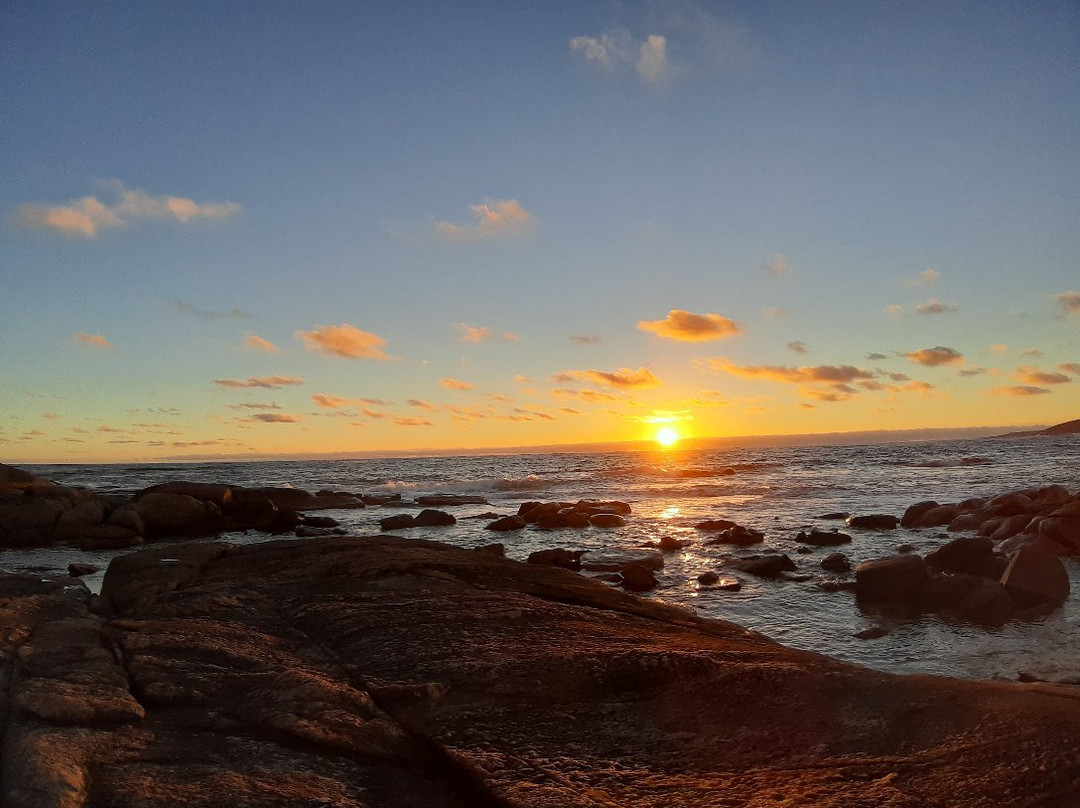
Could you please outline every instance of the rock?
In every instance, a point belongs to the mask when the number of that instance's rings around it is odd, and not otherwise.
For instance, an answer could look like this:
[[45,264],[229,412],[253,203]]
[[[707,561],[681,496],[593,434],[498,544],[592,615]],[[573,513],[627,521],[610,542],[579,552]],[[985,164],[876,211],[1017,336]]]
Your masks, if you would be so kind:
[[721,579],[718,573],[712,571],[708,571],[698,575],[697,578],[698,583],[704,585],[712,585],[717,583]]
[[740,591],[742,587],[742,582],[739,578],[732,576],[725,576],[718,579],[713,586],[713,589],[720,591],[735,592]]
[[703,543],[709,545],[724,544],[738,546],[748,546],[763,542],[764,538],[764,533],[738,525],[722,531],[712,538]]
[[492,521],[501,518],[499,514],[495,512],[489,511],[484,513],[469,515],[461,518],[465,520],[481,520]]
[[880,514],[870,514],[872,515],[854,516],[847,517],[846,523],[849,527],[861,529],[892,530],[896,528],[899,521],[896,516]]
[[114,525],[103,525],[84,529],[75,542],[76,546],[84,550],[95,551],[119,549],[140,545],[144,542],[143,537],[135,534],[126,528]]
[[627,503],[622,501],[612,500],[607,501],[601,500],[580,500],[572,507],[575,511],[590,514],[611,513],[624,516],[630,515],[632,512],[631,506]]
[[540,507],[543,503],[536,501],[528,501],[522,503],[519,507],[517,514],[519,516],[524,517]]
[[425,509],[415,516],[413,522],[413,526],[418,527],[452,526],[457,522],[456,518],[452,515],[443,511],[432,509]]
[[522,529],[526,527],[527,523],[522,517],[515,515],[511,515],[496,520],[485,526],[485,529],[499,532],[503,532]]
[[410,528],[414,526],[414,518],[411,514],[403,513],[384,518],[380,520],[380,530],[385,531]]
[[367,506],[380,506],[395,503],[400,503],[402,498],[400,494],[395,493],[393,494],[374,494],[362,495],[358,498]]
[[440,507],[445,507],[476,504],[489,504],[488,500],[482,496],[476,495],[431,495],[416,497],[416,503],[421,506]]
[[[344,808],[457,808],[464,806],[692,806],[715,803],[750,804],[923,806],[929,793],[937,805],[1064,806],[1076,787],[1075,740],[1080,734],[1080,704],[1060,687],[885,674],[785,647],[752,632],[545,566],[528,565],[428,541],[375,537],[277,542],[231,549],[212,542],[140,551],[113,561],[104,592],[118,614],[107,621],[65,623],[50,639],[43,630],[65,606],[61,591],[31,589],[34,581],[0,582],[6,630],[0,649],[5,678],[3,805],[33,806],[340,806]],[[68,701],[51,698],[85,682],[89,687]],[[56,663],[37,654],[38,635]]]
[[913,526],[921,528],[934,527],[948,525],[961,514],[957,505],[938,505],[922,513]]
[[695,525],[695,529],[713,532],[726,531],[739,526],[735,522],[724,519],[716,519],[714,520],[706,520]]
[[743,559],[728,559],[725,564],[741,571],[760,577],[774,578],[779,577],[782,572],[794,571],[798,568],[786,554],[769,554]]
[[594,571],[620,571],[631,565],[643,565],[655,570],[663,569],[665,562],[663,554],[658,552],[627,551],[618,549],[609,549],[605,550],[595,550],[586,552],[582,561],[583,569]]
[[960,573],[973,573],[975,569],[984,567],[987,560],[993,556],[993,541],[985,537],[963,537],[951,541],[927,554],[925,558],[926,564],[932,569],[943,572]]
[[622,586],[627,590],[639,592],[651,590],[658,584],[653,569],[648,565],[636,563],[628,565],[621,570],[622,580]]
[[1060,555],[1076,556],[1080,555],[1080,516],[1064,515],[1060,516],[1052,515],[1038,522],[1038,530],[1037,535],[1041,538],[1050,540],[1061,546],[1063,550]]
[[492,555],[499,557],[505,557],[505,545],[501,543],[491,543],[474,548],[474,552]]
[[924,560],[916,555],[897,555],[890,557],[863,562],[855,568],[856,584],[856,593],[859,598],[871,602],[888,602],[914,604],[920,600],[924,589],[930,579],[930,572]]
[[76,563],[72,563],[68,565],[68,574],[72,577],[79,577],[91,574],[97,571],[98,567],[92,564]]
[[589,522],[591,526],[599,528],[612,528],[625,526],[625,520],[619,514],[597,513],[589,516]]
[[1033,517],[1026,514],[1019,514],[1009,517],[1005,517],[990,534],[989,537],[993,542],[999,542],[1010,538],[1022,532],[1032,521]]
[[141,516],[136,509],[128,505],[126,505],[114,510],[107,518],[106,523],[113,526],[125,528],[135,535],[144,535],[146,531],[146,527]]
[[1022,605],[1043,601],[1056,604],[1062,602],[1068,597],[1070,590],[1068,572],[1059,558],[1038,548],[1028,547],[1019,550],[1010,560],[1001,582],[1016,602]]
[[845,573],[851,571],[851,564],[847,556],[842,553],[836,552],[828,555],[820,561],[820,566],[824,569],[832,572]]
[[688,543],[688,542],[676,539],[668,535],[663,535],[659,541],[659,549],[663,552],[677,552],[683,549]]
[[940,506],[938,502],[931,500],[916,503],[908,507],[902,517],[900,523],[901,527],[910,528],[916,526],[924,514],[931,510]]
[[345,535],[347,531],[341,528],[321,527],[312,527],[301,525],[294,529],[294,535],[299,538],[320,538],[334,536]]
[[562,548],[555,548],[533,552],[528,556],[527,563],[531,564],[553,566],[571,570],[580,570],[582,566],[581,557],[585,551],[572,551]]
[[988,517],[1007,516],[1030,513],[1035,510],[1034,504],[1028,496],[1018,491],[997,496],[990,500],[986,507],[985,512]]
[[976,531],[980,528],[984,520],[980,513],[960,513],[948,524],[947,531],[952,532]]
[[582,529],[590,526],[592,517],[585,513],[572,510],[564,514],[565,525],[567,528]]
[[887,629],[881,626],[876,625],[860,630],[854,634],[855,637],[862,640],[870,640],[880,638],[885,636],[889,633]]
[[832,512],[824,514],[817,517],[818,519],[827,520],[846,520],[850,514],[849,512]]
[[331,528],[340,526],[340,522],[330,517],[320,516],[312,516],[302,515],[300,518],[300,525],[307,527],[315,527],[324,528],[329,527]]
[[25,488],[37,485],[49,485],[48,481],[42,479],[20,468],[6,464],[0,463],[0,488],[15,490],[24,490]]
[[84,529],[101,525],[104,521],[106,516],[106,507],[104,502],[96,499],[90,499],[73,505],[60,513],[54,526],[53,537],[57,540],[65,542],[72,542]]
[[916,549],[913,544],[900,544],[895,549],[896,554],[907,554],[914,553]]
[[808,532],[804,531],[800,531],[796,537],[796,540],[802,543],[820,547],[831,546],[836,546],[848,543],[852,540],[850,535],[834,531],[826,531],[812,530]]
[[188,495],[162,491],[143,494],[131,505],[141,519],[145,527],[145,538],[152,539],[179,536],[195,536],[210,535],[220,532],[225,526],[219,507],[211,501],[200,500]]
[[1013,601],[1005,586],[998,582],[984,579],[978,579],[978,584],[956,605],[955,612],[958,617],[977,622],[994,625],[1000,625],[1011,618],[1015,609]]

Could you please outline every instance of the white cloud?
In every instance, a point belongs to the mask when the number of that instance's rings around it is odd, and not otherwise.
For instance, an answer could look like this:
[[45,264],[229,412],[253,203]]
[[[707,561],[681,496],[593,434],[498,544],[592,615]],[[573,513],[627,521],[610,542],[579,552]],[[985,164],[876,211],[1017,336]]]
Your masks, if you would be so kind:
[[530,234],[536,219],[514,199],[509,200],[488,200],[480,204],[468,206],[477,221],[472,225],[460,225],[449,222],[437,222],[434,229],[435,236],[440,239],[450,241],[479,241],[521,237]]
[[918,314],[928,315],[948,313],[953,313],[958,311],[958,306],[953,303],[945,303],[935,299],[931,299],[927,301],[916,305],[915,310]]
[[339,326],[323,326],[311,331],[296,330],[294,336],[304,342],[308,349],[334,356],[349,358],[364,358],[386,360],[390,358],[381,350],[385,343],[384,339],[372,333],[363,331],[346,322]]
[[18,217],[23,223],[93,238],[103,229],[123,226],[133,219],[144,218],[179,221],[183,223],[198,219],[222,219],[242,212],[242,207],[235,202],[199,203],[187,198],[168,195],[155,196],[140,190],[125,188],[120,182],[108,182],[105,186],[118,194],[119,199],[110,206],[93,196],[85,196],[62,205],[25,204],[20,207]]
[[635,65],[636,72],[648,83],[652,85],[660,85],[666,78],[668,73],[667,52],[667,41],[664,36],[651,33],[639,47],[639,57]]
[[906,283],[911,286],[920,287],[936,285],[940,278],[940,273],[933,269],[925,269],[915,277],[906,280]]

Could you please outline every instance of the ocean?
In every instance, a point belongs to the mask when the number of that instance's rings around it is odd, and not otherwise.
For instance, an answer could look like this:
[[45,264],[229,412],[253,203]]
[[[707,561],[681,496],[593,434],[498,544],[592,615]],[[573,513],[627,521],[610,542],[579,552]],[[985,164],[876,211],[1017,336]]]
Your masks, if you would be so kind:
[[[459,521],[453,527],[400,530],[394,533],[472,547],[502,541],[509,557],[524,560],[531,551],[556,547],[590,551],[590,558],[642,552],[665,535],[690,541],[681,551],[667,554],[658,587],[648,595],[687,607],[700,615],[728,620],[793,646],[894,673],[927,673],[969,678],[1017,679],[1021,675],[1080,684],[1080,559],[1066,560],[1073,590],[1069,602],[1049,615],[990,628],[933,615],[891,615],[862,609],[850,591],[824,592],[816,583],[830,576],[818,566],[825,554],[839,548],[855,563],[890,554],[906,543],[922,555],[954,537],[941,529],[858,531],[819,518],[829,512],[902,514],[906,506],[929,498],[944,503],[1052,484],[1080,491],[1080,435],[836,446],[707,450],[679,449],[609,453],[504,454],[344,460],[84,465],[22,465],[29,471],[65,485],[85,486],[102,493],[134,492],[155,483],[178,480],[401,495],[403,504],[328,512],[355,536],[379,533],[379,519],[409,509],[414,497],[433,494],[481,494],[490,504],[446,507]],[[498,534],[485,530],[485,513],[514,514],[522,501],[617,499],[630,503],[633,511],[624,528],[544,531],[535,528]],[[786,552],[811,579],[802,582],[762,579],[739,573],[743,589],[734,593],[700,586],[696,576],[710,569],[727,576],[722,560],[767,550]],[[64,570],[73,561],[99,565],[99,571],[84,580],[98,589],[107,559],[117,554],[56,549],[0,551],[0,570]],[[695,523],[722,517],[765,532],[765,543],[746,549],[705,545]],[[814,527],[828,529],[839,525],[855,539],[851,544],[798,555],[797,532]],[[265,533],[224,534],[226,540],[247,543],[269,540]],[[857,639],[855,633],[870,626],[881,626],[889,633],[872,640]]]

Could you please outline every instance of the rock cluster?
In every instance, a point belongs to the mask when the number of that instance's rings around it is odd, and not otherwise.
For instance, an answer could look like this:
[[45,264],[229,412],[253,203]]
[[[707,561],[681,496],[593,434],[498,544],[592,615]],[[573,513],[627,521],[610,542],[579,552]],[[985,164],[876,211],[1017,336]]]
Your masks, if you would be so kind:
[[249,806],[255,808],[408,808],[753,805],[961,805],[1017,808],[1072,805],[1080,786],[1080,694],[1068,686],[959,681],[926,676],[892,676],[787,648],[733,625],[632,596],[556,567],[508,561],[497,554],[387,536],[283,541],[240,547],[214,542],[140,550],[111,562],[97,615],[88,610],[89,593],[70,578],[0,576],[0,665],[7,675],[0,718],[0,804],[14,808]]
[[913,528],[946,527],[950,531],[973,531],[996,542],[1002,542],[1000,548],[1005,552],[1013,552],[1023,547],[1037,547],[1056,556],[1080,556],[1080,494],[1071,494],[1063,485],[1053,485],[1045,487],[1003,494],[990,499],[972,498],[949,504],[927,501],[916,503],[907,509],[901,521],[901,526]]
[[505,531],[521,529],[531,524],[541,529],[584,528],[588,527],[607,528],[625,526],[625,517],[631,513],[631,505],[619,501],[581,500],[575,503],[526,501],[520,505],[517,514],[498,519],[486,526],[488,530]]

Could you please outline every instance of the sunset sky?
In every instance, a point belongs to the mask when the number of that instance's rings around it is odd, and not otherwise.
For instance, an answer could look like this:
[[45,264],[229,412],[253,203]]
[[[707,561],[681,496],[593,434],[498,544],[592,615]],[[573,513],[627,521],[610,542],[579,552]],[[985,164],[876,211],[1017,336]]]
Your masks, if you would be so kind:
[[0,5],[0,282],[0,461],[128,461],[191,456],[472,448],[647,439],[666,426],[685,437],[1054,423],[1080,417],[1080,9],[1076,2],[590,2],[55,3],[10,1]]

